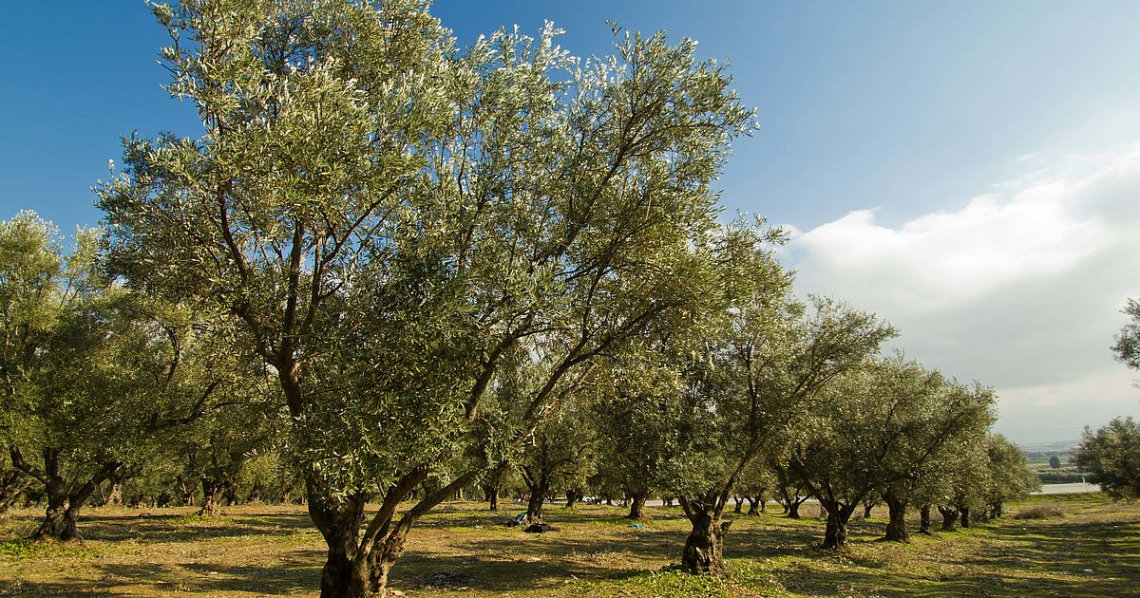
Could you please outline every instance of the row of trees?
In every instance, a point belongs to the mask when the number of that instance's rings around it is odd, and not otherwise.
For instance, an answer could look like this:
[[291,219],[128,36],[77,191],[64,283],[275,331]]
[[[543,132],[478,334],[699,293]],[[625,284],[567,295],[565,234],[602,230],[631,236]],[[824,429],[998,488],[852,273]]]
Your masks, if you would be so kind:
[[[994,395],[878,350],[896,332],[884,322],[829,299],[799,302],[773,252],[783,234],[760,221],[723,224],[713,187],[734,138],[754,130],[753,112],[741,106],[723,66],[694,58],[695,42],[616,32],[614,56],[579,60],[557,46],[552,25],[535,38],[503,31],[462,50],[421,2],[189,0],[153,10],[173,41],[164,51],[172,95],[196,105],[204,128],[201,138],[127,138],[121,172],[96,187],[105,222],[66,256],[49,225],[24,213],[0,229],[3,402],[0,417],[8,470],[41,483],[48,509],[37,536],[74,537],[79,510],[101,486],[172,475],[184,496],[194,484],[208,514],[254,455],[283,464],[276,488],[301,488],[311,519],[328,544],[321,596],[382,595],[412,525],[435,505],[479,484],[493,491],[515,474],[531,488],[532,517],[569,463],[592,459],[597,469],[566,484],[573,496],[616,487],[638,507],[653,490],[674,496],[693,526],[682,559],[689,571],[720,573],[726,508],[735,492],[765,489],[767,473],[818,498],[828,511],[827,545],[842,545],[852,510],[874,492],[891,506],[891,538],[904,539],[907,506],[937,505],[959,512],[987,502],[1000,513],[999,476],[1016,474],[1014,448],[987,435]],[[155,472],[164,449],[179,456],[164,474]]]

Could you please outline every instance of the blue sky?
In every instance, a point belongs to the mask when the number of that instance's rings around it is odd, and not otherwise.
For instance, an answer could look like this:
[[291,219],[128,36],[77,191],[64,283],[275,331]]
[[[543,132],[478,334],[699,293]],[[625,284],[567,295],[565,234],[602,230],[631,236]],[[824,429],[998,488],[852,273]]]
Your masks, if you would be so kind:
[[[721,185],[725,206],[765,216],[798,232],[785,257],[799,271],[802,291],[839,295],[900,324],[907,353],[954,374],[996,385],[1003,398],[1001,428],[1025,443],[1051,430],[1070,438],[1082,424],[1100,425],[1113,414],[1137,414],[1139,392],[1129,386],[1130,374],[1107,352],[1125,296],[1140,296],[1140,261],[1131,237],[1140,182],[1140,66],[1140,1],[917,2],[587,1],[564,2],[439,0],[432,11],[466,44],[482,33],[518,23],[523,31],[537,32],[546,18],[567,31],[560,43],[577,55],[607,53],[611,39],[607,18],[629,29],[696,38],[703,56],[728,60],[744,103],[758,108],[761,128],[753,137],[740,140]],[[118,154],[119,135],[166,131],[196,136],[198,129],[193,107],[168,99],[156,53],[167,40],[141,0],[8,2],[0,27],[6,50],[0,78],[0,219],[31,207],[69,233],[76,224],[94,225],[98,219],[90,187]]]

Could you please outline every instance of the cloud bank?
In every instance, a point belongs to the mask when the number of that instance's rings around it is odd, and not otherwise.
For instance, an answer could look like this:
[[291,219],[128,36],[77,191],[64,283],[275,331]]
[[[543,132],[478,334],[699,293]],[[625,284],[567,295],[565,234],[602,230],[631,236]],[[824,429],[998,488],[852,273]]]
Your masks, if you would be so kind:
[[[1078,436],[1083,425],[1099,426],[1115,415],[1140,415],[1140,392],[1129,383],[1138,375],[1113,361],[1109,346],[1126,319],[1119,312],[1126,298],[1140,296],[1140,145],[1114,155],[1070,156],[1052,165],[1031,169],[1024,176],[994,185],[992,192],[968,200],[954,210],[924,215],[894,227],[878,223],[876,209],[861,209],[805,232],[795,232],[787,252],[797,273],[798,287],[805,292],[837,296],[892,321],[903,333],[897,344],[922,362],[964,379],[977,379],[996,388],[1001,398],[999,429],[1020,443]],[[1018,159],[1016,165],[1030,168],[1040,158],[1032,154]]]

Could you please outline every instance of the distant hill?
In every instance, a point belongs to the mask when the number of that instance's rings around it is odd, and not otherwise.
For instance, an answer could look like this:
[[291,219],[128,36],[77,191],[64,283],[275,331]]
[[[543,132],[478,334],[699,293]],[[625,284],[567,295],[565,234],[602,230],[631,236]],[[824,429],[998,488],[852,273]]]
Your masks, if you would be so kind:
[[1071,440],[1042,442],[1024,443],[1015,443],[1021,450],[1027,454],[1034,453],[1043,453],[1066,452],[1077,446],[1080,442],[1079,438]]

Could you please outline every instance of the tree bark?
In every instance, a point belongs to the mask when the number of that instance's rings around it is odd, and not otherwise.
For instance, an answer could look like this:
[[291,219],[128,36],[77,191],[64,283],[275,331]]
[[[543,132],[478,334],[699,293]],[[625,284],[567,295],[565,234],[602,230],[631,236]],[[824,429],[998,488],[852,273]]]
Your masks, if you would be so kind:
[[484,484],[483,488],[486,498],[489,504],[489,510],[495,512],[499,511],[499,487],[495,484]]
[[532,487],[527,508],[527,520],[531,523],[540,523],[544,521],[543,516],[543,508],[546,489],[539,487]]
[[871,519],[873,509],[875,505],[873,504],[865,504],[863,512],[863,519]]
[[577,502],[581,494],[576,490],[571,489],[567,491],[567,495],[566,508],[569,509],[573,508]]
[[644,517],[643,508],[647,498],[647,494],[643,493],[631,495],[629,503],[630,510],[627,516],[630,519],[640,520]]
[[960,523],[962,528],[970,528],[970,507],[962,507],[959,509],[960,513]]
[[43,450],[44,468],[40,469],[26,462],[18,449],[10,448],[10,453],[13,466],[44,484],[48,502],[44,520],[32,535],[34,539],[53,537],[62,541],[69,541],[78,538],[77,523],[80,511],[93,494],[100,484],[112,476],[121,468],[122,464],[113,460],[103,463],[98,471],[80,487],[74,487],[77,482],[74,478],[70,484],[61,474],[59,466],[59,451],[49,448]]
[[15,470],[5,470],[0,475],[0,515],[3,515],[16,501],[24,489],[23,480],[19,471]]
[[903,542],[909,542],[909,534],[906,525],[905,517],[907,506],[907,501],[895,497],[887,496],[883,498],[888,507],[889,513],[889,520],[887,525],[885,538],[890,541]]
[[198,512],[198,516],[215,518],[220,516],[220,511],[218,502],[218,498],[224,487],[223,483],[219,481],[203,478],[201,482],[203,493],[203,497],[202,504]]
[[919,533],[927,535],[931,535],[930,525],[931,526],[931,504],[923,504],[920,508],[920,526]]
[[802,500],[796,499],[785,504],[785,508],[787,509],[787,514],[788,518],[795,519],[800,519],[801,517],[799,509],[803,502]]
[[692,528],[684,547],[682,559],[682,570],[692,574],[705,574],[722,577],[726,572],[723,560],[723,542],[732,521],[720,521],[714,510],[694,510],[689,516]]
[[834,549],[846,546],[848,538],[847,524],[857,505],[843,505],[829,500],[826,506],[822,500],[821,504],[826,510],[826,521],[825,538],[822,545],[823,548]]
[[359,533],[363,520],[366,497],[360,495],[349,497],[338,503],[327,499],[319,483],[309,479],[307,483],[308,509],[311,518],[325,540],[327,548],[326,561],[322,569],[320,591],[321,598],[363,598],[368,595],[369,562],[365,560],[354,562],[358,546]]
[[77,536],[76,519],[67,520],[67,515],[71,510],[68,505],[68,494],[63,486],[62,479],[59,483],[50,485],[47,489],[47,496],[48,502],[44,519],[32,535],[33,539],[55,538],[64,541],[72,539]]
[[761,501],[759,497],[747,497],[749,504],[749,509],[747,514],[751,516],[758,516],[761,511],[760,506]]
[[743,497],[733,497],[735,504],[734,513],[738,513],[738,514],[742,512],[742,507],[745,500]]
[[957,528],[955,524],[958,514],[957,509],[950,507],[946,507],[939,505],[938,509],[943,518],[943,522],[941,527],[942,531],[953,531]]

